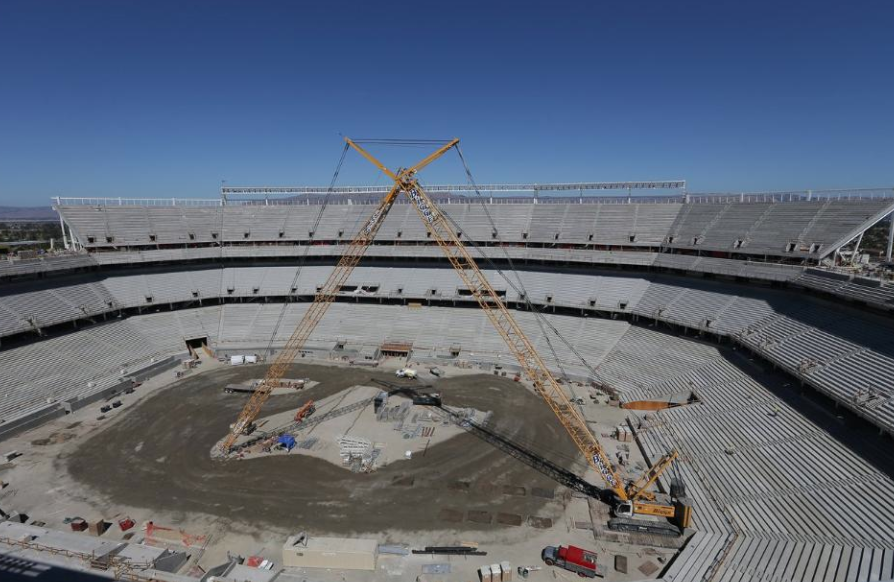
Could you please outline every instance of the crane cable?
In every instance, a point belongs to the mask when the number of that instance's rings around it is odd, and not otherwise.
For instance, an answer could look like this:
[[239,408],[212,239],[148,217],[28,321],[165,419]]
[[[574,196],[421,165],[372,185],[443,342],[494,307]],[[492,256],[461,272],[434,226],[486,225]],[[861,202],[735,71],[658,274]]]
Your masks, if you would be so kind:
[[[526,306],[534,315],[547,346],[552,355],[556,365],[561,373],[562,378],[567,379],[569,377],[552,343],[545,326],[550,326],[556,335],[560,335],[557,329],[546,322],[541,313],[530,301],[526,290],[518,275],[514,270],[514,266],[510,263],[510,269],[512,269],[516,277],[518,284],[512,282],[498,266],[487,256],[483,252],[474,241],[470,240],[463,242],[464,246],[475,249],[488,266],[499,274],[502,279],[524,300]],[[461,229],[460,225],[442,209],[441,212],[458,233]],[[496,231],[492,221],[491,226]]]
[[350,146],[346,143],[328,188],[324,196],[302,255],[300,256],[297,268],[284,303],[272,333],[265,351],[265,357],[270,355],[273,343],[284,319],[288,307],[292,289],[297,289],[298,282],[302,269],[306,262],[306,259],[315,237],[318,231],[318,227],[329,202],[330,197],[333,192],[339,175]]
[[[222,291],[224,272],[224,243],[226,238],[225,233],[225,218],[226,206],[222,191],[220,214],[220,222],[218,230],[218,235],[219,239],[218,243],[219,249],[218,260],[220,275],[220,286],[218,289],[219,296],[222,295]],[[224,304],[221,302],[218,312],[218,317],[217,338],[220,342],[223,335]],[[224,181],[222,181],[222,190],[223,186]]]
[[[462,162],[469,182],[475,189],[493,231],[497,233],[501,247],[518,282],[518,286],[514,285],[504,273],[477,246],[474,241],[470,241],[469,245],[476,249],[489,265],[524,299],[527,308],[535,314],[535,318],[541,331],[541,335],[544,339],[563,378],[567,380],[569,377],[551,340],[548,328],[563,341],[593,375],[597,375],[595,371],[586,361],[580,353],[563,338],[558,330],[548,322],[532,304],[521,280],[515,269],[511,259],[503,246],[493,219],[483,202],[480,192],[458,144],[455,147]],[[443,140],[377,139],[357,139],[355,143],[379,145],[383,146],[412,147],[429,146],[435,143],[443,143]],[[442,209],[442,213],[448,221],[457,231],[461,230],[455,221]]]
[[[512,289],[523,298],[526,308],[534,314],[546,342],[563,376],[567,379],[567,375],[561,364],[557,352],[544,328],[548,328],[574,355],[587,369],[595,380],[601,380],[601,376],[579,351],[574,347],[531,301],[520,276],[508,251],[503,243],[493,218],[486,205],[476,182],[458,144],[455,148],[462,163],[469,183],[475,190],[477,200],[482,207],[490,225],[497,238],[499,245],[512,273],[517,281],[517,286],[493,261],[474,241],[469,240],[468,244],[474,248],[491,268],[495,270]],[[456,223],[448,216],[448,220],[456,227]]]
[[[510,262],[510,268],[517,279],[517,284],[510,280],[506,275],[473,241],[469,240],[463,244],[474,248],[489,267],[498,273],[503,280],[514,290],[519,297],[523,298],[525,305],[534,315],[539,328],[556,365],[560,372],[563,379],[567,380],[569,376],[553,345],[546,328],[549,327],[554,334],[561,337],[560,332],[543,317],[541,312],[531,303],[526,290],[518,274],[514,271],[514,267]],[[442,211],[446,218],[457,231],[462,230],[453,218]],[[491,227],[496,231],[492,222]],[[578,354],[579,359],[583,357]]]

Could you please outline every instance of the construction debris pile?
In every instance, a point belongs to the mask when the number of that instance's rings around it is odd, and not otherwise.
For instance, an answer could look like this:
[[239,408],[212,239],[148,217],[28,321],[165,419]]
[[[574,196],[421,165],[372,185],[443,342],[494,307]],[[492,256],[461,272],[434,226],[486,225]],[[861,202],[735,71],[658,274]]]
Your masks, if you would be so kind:
[[415,412],[410,416],[413,403],[405,400],[398,405],[388,406],[388,393],[382,392],[375,399],[376,420],[380,422],[393,422],[395,431],[401,432],[404,439],[425,438],[430,438],[434,436],[437,425],[447,426],[453,423],[462,427],[467,427],[469,423],[478,421],[477,425],[485,425],[493,414],[489,411],[478,420],[478,411],[472,408],[434,410],[428,409],[421,412]]
[[368,473],[373,471],[375,467],[375,462],[381,452],[381,448],[375,447],[371,441],[367,439],[343,435],[339,435],[336,440],[339,445],[339,452],[343,465],[347,466],[354,472],[359,472]]

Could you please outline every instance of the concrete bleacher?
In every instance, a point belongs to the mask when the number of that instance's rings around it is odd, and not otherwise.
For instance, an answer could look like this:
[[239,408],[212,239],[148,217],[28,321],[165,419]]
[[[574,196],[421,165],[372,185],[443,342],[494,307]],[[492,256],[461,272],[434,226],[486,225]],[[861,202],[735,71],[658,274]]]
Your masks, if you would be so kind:
[[[452,219],[461,238],[489,244],[499,241],[518,246],[507,248],[482,247],[480,252],[491,258],[572,264],[604,264],[647,267],[778,282],[797,281],[801,286],[834,294],[886,310],[894,309],[894,289],[866,279],[836,286],[804,272],[804,266],[778,264],[782,261],[814,260],[866,222],[893,208],[891,199],[817,199],[812,201],[738,202],[726,198],[722,201],[683,203],[679,201],[612,203],[590,200],[514,200],[510,203],[496,199],[485,205],[455,201],[443,204],[443,211]],[[282,257],[303,255],[337,257],[374,207],[368,203],[317,205],[312,204],[197,206],[118,204],[113,200],[103,205],[62,205],[57,208],[80,243],[88,249],[133,249],[91,254],[90,259],[101,265],[203,259]],[[412,206],[399,202],[384,221],[376,244],[366,254],[378,258],[443,258],[439,249],[431,243]],[[313,239],[324,244],[305,249],[293,245]],[[737,255],[740,260],[698,255],[703,253]],[[316,233],[311,232],[318,216],[321,220]],[[620,250],[594,250],[598,246]],[[740,259],[753,254],[755,261]]]
[[668,247],[685,249],[733,252],[742,254],[808,257],[830,249],[833,244],[842,242],[851,233],[881,212],[890,212],[891,201],[886,199],[870,200],[826,200],[790,202],[727,202],[720,204],[686,204],[668,231],[666,241]]
[[[311,234],[320,206],[297,205],[215,207],[113,205],[95,206],[81,205],[61,206],[57,208],[85,248],[148,246],[214,242],[272,242],[318,240],[350,240],[372,210],[372,206],[364,204],[334,204],[327,207],[315,233]],[[490,219],[494,220],[500,238],[507,241],[598,243],[631,246],[659,246],[664,240],[668,229],[680,210],[681,203],[641,204],[496,203],[487,205],[487,210],[475,203],[444,204],[443,209],[465,238],[483,242],[495,239]],[[396,204],[382,224],[379,240],[426,241],[426,232],[411,205]]]
[[[618,266],[642,268],[656,267],[695,273],[708,273],[725,276],[779,282],[795,281],[805,270],[801,266],[642,251],[610,251],[558,248],[547,249],[514,247],[505,248],[479,247],[475,256],[504,261],[508,257],[516,261],[563,264],[577,266]],[[182,261],[280,258],[305,256],[336,258],[346,249],[340,244],[309,247],[283,246],[239,246],[104,252],[84,257],[90,261],[74,267],[65,259],[47,259],[42,262],[42,273],[52,273],[63,276],[73,268],[93,267],[109,269],[119,265],[144,264],[148,267],[158,263],[168,264]],[[375,245],[366,251],[366,257],[382,259],[443,259],[443,252],[437,246],[409,246]],[[848,297],[889,309],[894,309],[894,303],[887,301],[894,292],[890,286],[874,288],[864,285],[839,286],[830,291],[842,294],[849,293]],[[22,276],[23,272],[13,271],[5,272],[0,267],[0,278]]]
[[0,421],[11,421],[64,401],[87,397],[121,381],[122,378],[162,358],[185,351],[185,344],[173,334],[157,334],[152,337],[143,334],[129,319],[88,327],[82,330],[23,346],[0,351],[0,368],[3,372],[0,382]]
[[832,271],[820,269],[807,269],[792,280],[793,284],[799,286],[841,297],[849,300],[862,302],[877,307],[888,309],[894,308],[894,284],[885,283],[878,279],[873,279]]
[[57,271],[61,271],[90,268],[98,265],[93,256],[85,252],[77,253],[73,252],[61,252],[47,254],[31,259],[22,259],[11,257],[0,261],[0,279],[12,277],[31,276]]
[[[887,370],[894,369],[894,335],[883,320],[778,291],[747,288],[733,284],[655,275],[584,274],[536,271],[516,271],[531,302],[540,307],[628,314],[729,337],[760,353],[799,378],[889,431],[894,430],[894,385]],[[240,301],[313,295],[331,270],[330,266],[305,266],[296,279],[297,267],[259,266],[117,273],[81,282],[78,278],[39,284],[34,282],[6,285],[0,297],[0,337],[85,319],[97,320],[126,308],[150,309],[159,305],[188,305],[209,299]],[[358,267],[346,283],[356,289],[343,292],[344,299],[378,297],[422,301],[431,300],[470,303],[474,300],[460,294],[462,283],[453,270],[440,268]],[[497,289],[505,291],[508,302],[522,302],[521,287],[516,290],[495,271],[484,271]],[[515,285],[515,275],[507,273]]]
[[[490,248],[486,254],[580,266],[614,264],[644,267],[635,273],[519,271],[531,301],[539,306],[613,312],[724,337],[760,355],[886,431],[894,431],[894,328],[880,317],[817,301],[796,293],[644,272],[649,267],[783,282],[892,309],[893,289],[872,280],[791,266],[652,250],[731,251],[761,255],[804,257],[831,244],[883,207],[879,204],[823,200],[803,203],[613,204],[492,204],[501,238],[519,243],[639,246],[644,250],[609,251],[578,248]],[[713,347],[612,320],[548,314],[549,319],[625,401],[697,394],[698,403],[634,418],[642,446],[653,460],[672,445],[683,453],[679,467],[695,508],[696,534],[664,574],[664,580],[881,580],[894,577],[894,546],[891,479],[842,444]],[[296,267],[280,264],[241,266],[207,263],[135,271],[115,270],[114,265],[198,259],[300,257],[306,247],[253,244],[308,240],[319,206],[211,208],[81,208],[72,214],[75,232],[91,231],[95,248],[132,245],[140,250],[91,253],[91,264],[111,267],[88,278],[7,284],[0,292],[0,337],[93,316],[96,321],[122,308],[184,303],[178,311],[140,314],[0,352],[0,420],[13,419],[69,398],[85,397],[119,381],[124,372],[184,350],[184,338],[205,337],[222,352],[263,352],[281,315],[284,319],[271,345],[279,350],[303,314],[307,304],[264,303],[263,299],[312,294],[332,266],[305,266],[296,280]],[[344,303],[335,303],[306,346],[322,355],[336,356],[335,343],[347,340],[349,351],[390,340],[411,341],[416,358],[444,358],[459,344],[459,360],[514,369],[514,360],[479,310]],[[432,298],[461,303],[459,278],[447,268],[359,267],[347,284],[379,287],[372,297]],[[371,210],[369,205],[339,205],[327,210],[315,236],[335,241],[347,240]],[[558,357],[552,357],[541,329],[529,313],[517,312],[520,322],[551,367],[584,379],[591,374],[561,343]],[[382,237],[389,242],[424,242],[427,236],[411,206],[397,205],[382,227]],[[452,204],[446,207],[463,239],[489,240],[494,236],[480,205]],[[367,256],[409,258],[440,257],[440,250],[433,246],[388,244],[370,247]],[[522,299],[495,271],[485,273],[511,302]],[[343,245],[310,246],[312,256],[340,256]],[[185,248],[221,240],[252,244],[241,246]],[[202,299],[245,301],[198,308]],[[183,249],[150,249],[152,245],[179,244]]]
[[[91,283],[73,284],[69,281],[56,283],[54,289],[35,289],[32,283],[7,286],[7,293],[0,296],[0,333],[8,329],[8,334],[29,329],[25,319],[32,316],[43,326],[52,325],[123,308],[187,302],[200,299],[217,298],[285,297],[292,295],[311,296],[331,271],[331,266],[306,266],[299,270],[295,267],[270,266],[266,267],[241,267],[149,272],[137,274],[124,273],[98,278]],[[622,304],[635,304],[648,286],[648,280],[635,277],[619,277],[518,271],[531,302],[537,304],[615,310]],[[459,290],[464,284],[452,269],[428,269],[422,277],[419,270],[406,267],[359,267],[354,272],[345,285],[377,290],[346,291],[345,295],[450,299],[462,299]],[[497,271],[485,270],[485,274],[498,290],[504,290],[509,301],[522,301],[522,293],[514,290]],[[516,283],[515,276],[509,275],[511,282]]]
[[667,398],[685,392],[697,395],[697,403],[651,413],[628,412],[639,441],[653,461],[673,446],[682,455],[677,471],[685,480],[698,532],[662,576],[667,581],[714,579],[719,580],[886,580],[894,573],[894,482],[886,475],[748,374],[713,346],[685,341],[646,329],[630,328],[598,368],[603,380],[619,391],[622,401]]
[[[661,203],[608,203],[537,200],[506,202],[443,204],[443,209],[465,239],[490,243],[498,238],[504,242],[543,245],[561,244],[684,249],[780,257],[813,258],[881,212],[891,211],[891,199],[838,200],[828,198],[813,201],[692,203],[668,201]],[[316,232],[311,232],[322,207],[313,204],[210,206],[73,205],[56,207],[83,247],[90,249],[140,247],[215,243],[282,243],[314,240],[331,242],[350,240],[373,209],[370,204],[330,204],[323,212]],[[382,242],[420,242],[428,240],[424,229],[410,204],[397,203],[384,221],[378,238]]]
[[[0,421],[10,421],[63,401],[87,397],[120,381],[142,367],[169,356],[186,352],[185,340],[204,337],[219,350],[248,350],[263,354],[269,344],[275,351],[282,347],[309,304],[273,304],[245,303],[144,314],[85,328],[38,342],[0,351],[0,369],[5,370],[0,380]],[[328,352],[341,340],[376,348],[388,339],[411,342],[420,356],[443,356],[488,364],[503,363],[510,369],[517,367],[502,339],[479,310],[339,304],[334,304],[308,342],[308,347]],[[596,365],[612,348],[629,326],[626,322],[589,320],[572,317],[547,316],[577,350],[586,354],[589,365]],[[518,313],[519,322],[532,333],[530,337],[549,365],[580,377],[587,377],[587,368],[565,349],[553,357],[539,328],[529,313]],[[270,339],[282,314],[283,321],[272,343]],[[451,349],[458,346],[459,354],[451,357]]]
[[828,311],[820,314],[798,313],[800,319],[787,315],[775,314],[744,329],[740,335],[742,343],[761,353],[789,372],[804,378],[813,386],[868,419],[883,427],[894,426],[894,407],[889,406],[894,398],[894,381],[890,373],[894,368],[894,327],[878,321],[875,325],[864,325],[844,312]]
[[[623,401],[695,394],[697,402],[677,408],[647,414],[628,411],[639,441],[653,461],[671,446],[682,454],[675,472],[684,477],[694,510],[696,534],[664,574],[664,580],[697,580],[714,570],[718,579],[733,579],[747,571],[755,579],[767,579],[779,572],[787,572],[785,580],[878,580],[891,575],[894,539],[893,481],[775,394],[761,377],[752,377],[730,359],[736,357],[713,346],[614,320],[548,315],[549,320],[597,370],[599,380],[615,389]],[[186,338],[204,337],[221,353],[264,353],[280,317],[284,318],[271,347],[280,350],[308,304],[232,303],[131,316],[25,346],[0,351],[1,418],[47,406],[47,397],[55,401],[85,396],[115,382],[145,362],[182,352]],[[337,342],[347,341],[351,349],[396,340],[413,343],[413,358],[445,358],[514,370],[514,363],[502,340],[479,310],[336,303],[322,320],[306,346],[326,357],[338,357]],[[560,349],[555,360],[532,314],[517,312],[518,319],[550,367],[585,377],[589,372],[568,350]],[[819,328],[804,324],[793,335],[813,333]],[[885,342],[883,332],[870,337],[870,343]]]
[[[375,348],[388,339],[411,343],[416,354],[431,357],[450,355],[452,347],[460,346],[458,359],[485,362],[505,362],[506,367],[514,369],[517,365],[498,333],[492,328],[485,315],[478,310],[439,308],[413,308],[340,303],[332,306],[307,343],[315,349],[330,350],[339,339]],[[234,350],[249,349],[263,352],[270,341],[275,326],[282,313],[283,321],[272,343],[274,349],[281,348],[307,308],[304,304],[257,304],[228,304],[220,308],[220,330],[210,335],[218,349]],[[600,325],[590,324],[589,320],[560,316],[547,316],[577,350],[587,354],[588,364],[595,365],[608,352],[628,326],[626,322],[602,321]],[[564,349],[559,352],[558,361],[552,356],[542,332],[530,313],[517,313],[519,323],[529,331],[531,340],[551,367],[561,366],[571,374],[584,379],[589,372],[573,354]]]

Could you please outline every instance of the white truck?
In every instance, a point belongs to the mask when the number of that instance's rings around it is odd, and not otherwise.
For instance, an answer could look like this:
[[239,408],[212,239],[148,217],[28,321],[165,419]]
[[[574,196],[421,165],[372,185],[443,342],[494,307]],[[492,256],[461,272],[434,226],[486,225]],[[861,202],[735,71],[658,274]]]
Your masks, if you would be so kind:
[[396,377],[403,378],[414,379],[418,376],[416,370],[409,368],[402,368],[396,371]]

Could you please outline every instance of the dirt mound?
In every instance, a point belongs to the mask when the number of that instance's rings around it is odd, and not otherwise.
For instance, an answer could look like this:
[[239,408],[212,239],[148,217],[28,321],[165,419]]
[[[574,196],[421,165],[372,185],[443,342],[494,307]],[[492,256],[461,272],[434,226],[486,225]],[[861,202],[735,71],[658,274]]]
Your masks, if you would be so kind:
[[[551,490],[557,485],[544,475],[467,432],[431,448],[411,461],[386,466],[371,474],[353,474],[320,459],[273,457],[244,462],[212,460],[207,453],[233,421],[246,401],[246,395],[225,394],[221,387],[260,374],[259,366],[248,369],[228,368],[186,378],[140,403],[115,422],[90,438],[65,458],[71,476],[117,503],[169,511],[192,511],[284,527],[342,534],[379,532],[386,529],[423,530],[444,528],[444,508],[474,507],[492,514],[534,515],[553,501],[536,495],[521,495],[520,486]],[[446,405],[494,411],[488,426],[567,468],[580,472],[582,465],[574,445],[548,408],[538,397],[509,379],[481,375],[442,379],[435,383]],[[306,398],[322,399],[357,383],[368,385],[374,378],[394,380],[388,372],[301,364],[292,367],[287,376],[319,378],[320,384],[299,394],[272,397],[265,407],[265,413],[292,410]],[[494,529],[502,526],[482,520],[473,527]]]

